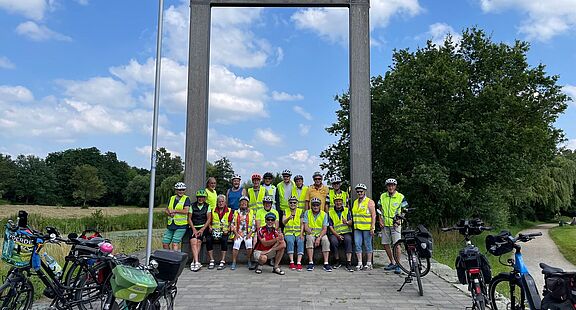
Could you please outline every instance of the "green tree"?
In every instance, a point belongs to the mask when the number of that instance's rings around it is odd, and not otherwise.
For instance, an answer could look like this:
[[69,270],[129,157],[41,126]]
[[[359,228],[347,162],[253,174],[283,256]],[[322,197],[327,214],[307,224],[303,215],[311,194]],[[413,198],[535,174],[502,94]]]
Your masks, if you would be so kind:
[[[529,201],[529,193],[523,189],[554,157],[557,145],[563,138],[561,130],[554,127],[555,120],[566,108],[567,97],[557,83],[558,77],[547,75],[543,63],[533,67],[527,63],[528,42],[517,41],[512,44],[495,43],[481,29],[466,29],[459,44],[447,38],[441,47],[428,42],[427,46],[412,52],[406,49],[393,52],[393,64],[385,75],[371,78],[372,102],[372,148],[374,197],[384,190],[383,179],[396,176],[400,183],[399,190],[407,195],[409,201],[419,209],[419,221],[436,224],[468,216],[479,216],[496,225],[510,219],[523,217],[530,206],[515,203]],[[337,113],[337,122],[326,130],[340,138],[320,155],[326,160],[322,167],[349,178],[349,124],[348,120],[349,96],[345,94],[336,98],[342,107]]]
[[73,197],[81,200],[83,207],[86,207],[86,202],[98,199],[104,195],[106,191],[106,187],[103,181],[98,177],[98,168],[87,164],[75,167],[71,179],[71,184],[74,188]]
[[14,192],[14,186],[16,181],[17,169],[15,162],[12,160],[10,155],[5,155],[0,153],[0,198],[4,198],[9,196],[10,192]]
[[231,187],[231,180],[234,174],[234,171],[232,167],[231,163],[228,158],[222,157],[214,162],[213,167],[212,176],[216,178],[217,182],[216,191],[220,194],[226,194],[227,189]]
[[164,180],[163,180],[159,187],[156,188],[156,195],[160,204],[165,203],[163,204],[167,204],[169,199],[175,193],[174,189],[174,185],[178,182],[182,182],[183,180],[183,175],[179,174],[165,178]]
[[123,188],[123,193],[125,201],[129,204],[134,205],[141,207],[147,207],[148,205],[149,198],[150,178],[150,174],[144,175],[137,174],[128,183],[127,187]]
[[44,160],[36,156],[30,155],[19,155],[15,161],[16,169],[16,179],[14,185],[14,192],[16,200],[27,204],[31,203],[42,204],[53,204],[56,198],[54,191],[56,184],[56,178],[53,170],[48,166]]
[[182,173],[184,168],[182,160],[180,156],[176,156],[172,157],[172,154],[162,147],[156,151],[157,158],[156,165],[156,171],[155,182],[157,187],[164,179],[170,176]]

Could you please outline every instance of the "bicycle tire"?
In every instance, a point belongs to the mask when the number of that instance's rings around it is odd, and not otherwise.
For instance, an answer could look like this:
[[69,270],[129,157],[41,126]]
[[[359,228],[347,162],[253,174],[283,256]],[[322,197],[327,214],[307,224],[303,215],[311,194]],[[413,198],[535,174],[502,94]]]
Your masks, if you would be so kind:
[[473,302],[473,309],[476,310],[485,310],[486,308],[486,301],[484,296],[482,293],[478,294],[473,286],[469,286],[472,288],[471,291],[472,298]]
[[[406,259],[407,255],[406,251],[405,240],[400,238],[394,245],[392,249],[392,253],[395,260],[402,271],[407,274],[410,273],[410,262]],[[429,273],[431,266],[430,262],[430,258],[422,258],[418,256],[420,268],[420,276],[423,277]],[[397,257],[397,253],[396,249],[398,245],[400,248],[400,255],[403,257]]]
[[[0,309],[19,310],[28,310],[32,308],[34,292],[34,288],[30,280],[27,278],[22,283],[22,281],[15,283],[9,283],[5,282],[2,286],[3,287],[0,291]],[[8,291],[8,296],[3,294]],[[13,292],[17,292],[14,295]],[[19,298],[23,296],[23,299]],[[22,303],[19,302],[21,299]]]
[[[525,296],[522,287],[519,283],[515,283],[514,290],[510,287],[510,276],[507,274],[499,274],[491,280],[489,288],[489,296],[492,310],[507,310],[505,309],[513,310],[517,310],[525,308]],[[504,307],[498,307],[498,302],[503,299],[499,298],[498,288],[500,283],[505,283],[504,290],[511,295],[508,296],[508,301],[510,302],[514,301],[514,305],[509,303]],[[519,303],[515,302],[519,300]]]
[[[420,272],[419,264],[413,268],[414,270],[414,271],[418,286],[418,291],[420,296],[423,296],[423,289],[421,277]],[[416,253],[416,258],[419,262],[419,258],[417,254]]]
[[[101,283],[94,281],[92,276],[86,275],[88,276],[81,277],[74,284],[77,289],[74,294],[74,301],[77,302],[77,306],[79,310],[84,310],[101,309],[104,302],[112,292],[110,284],[109,285],[110,275]],[[113,304],[111,309],[119,309],[118,305]]]

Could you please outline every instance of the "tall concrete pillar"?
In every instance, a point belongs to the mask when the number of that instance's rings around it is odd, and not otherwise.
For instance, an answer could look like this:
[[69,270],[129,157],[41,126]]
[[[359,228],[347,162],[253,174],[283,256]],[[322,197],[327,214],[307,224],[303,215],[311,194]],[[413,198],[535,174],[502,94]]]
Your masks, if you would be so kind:
[[368,196],[372,198],[372,183],[371,166],[372,162],[371,153],[371,106],[370,83],[370,45],[369,22],[369,12],[370,0],[351,0],[349,11],[349,24],[350,90],[350,139],[351,179],[352,187],[359,183],[365,183],[368,187]]
[[185,182],[188,186],[187,194],[194,195],[195,191],[205,186],[207,150],[208,118],[209,83],[210,42],[211,9],[210,0],[190,0],[190,27],[189,48],[188,87],[186,128],[185,163]]

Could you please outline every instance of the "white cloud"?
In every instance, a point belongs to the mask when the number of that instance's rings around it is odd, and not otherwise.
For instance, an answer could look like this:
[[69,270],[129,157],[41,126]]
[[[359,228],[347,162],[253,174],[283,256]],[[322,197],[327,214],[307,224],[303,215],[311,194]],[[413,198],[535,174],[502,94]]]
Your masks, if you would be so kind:
[[299,133],[301,136],[305,136],[308,135],[309,132],[311,127],[310,125],[299,124]]
[[302,100],[305,98],[300,94],[289,94],[285,92],[281,92],[273,91],[272,94],[272,99],[276,101],[293,101]]
[[293,108],[294,112],[295,112],[303,117],[307,120],[312,120],[313,118],[313,116],[302,107],[297,105],[296,104]]
[[576,151],[576,139],[569,139],[566,143],[566,148],[570,149],[574,151]]
[[45,11],[49,10],[53,1],[49,0],[0,0],[0,8],[10,13],[22,15],[28,18],[36,20],[40,20],[44,18]]
[[65,95],[74,100],[88,103],[94,105],[98,105],[114,107],[129,107],[134,105],[134,101],[131,96],[131,89],[123,82],[107,77],[95,77],[85,81],[62,80],[57,82],[65,88],[64,93]]
[[449,25],[445,23],[434,23],[429,26],[429,30],[426,34],[427,38],[431,40],[434,45],[439,46],[443,46],[445,40],[448,35],[452,35],[452,41],[457,44],[463,37],[457,32]]
[[519,25],[519,32],[525,34],[529,40],[533,39],[543,41],[549,40],[555,36],[572,31],[576,28],[576,0],[548,0],[544,2],[540,1],[508,0],[480,0],[481,7],[484,12],[500,12],[506,10],[517,10],[528,16]]
[[85,6],[89,4],[89,0],[74,0],[79,4]]
[[208,160],[212,162],[223,157],[230,159],[236,173],[246,175],[255,171],[259,171],[256,167],[262,164],[265,155],[259,151],[253,146],[245,142],[238,138],[222,135],[213,128],[209,128],[208,135]]
[[34,41],[46,41],[50,40],[65,41],[73,41],[70,37],[54,31],[43,25],[39,25],[32,21],[28,21],[17,25],[16,32],[20,35],[24,36]]
[[318,171],[320,170],[319,166],[321,162],[319,157],[314,155],[310,155],[309,150],[305,149],[294,151],[285,156],[280,157],[280,164],[287,167],[291,167],[293,172],[297,171],[301,171],[305,178],[307,177],[307,174],[311,174],[312,171]]
[[565,85],[562,89],[564,93],[571,97],[571,102],[576,105],[576,85]]
[[[308,8],[296,12],[291,18],[297,28],[313,31],[323,38],[330,42],[337,43],[346,44],[348,40],[348,9],[336,8]],[[396,15],[407,16],[411,17],[421,13],[423,9],[417,0],[379,0],[371,2],[370,13],[370,24],[371,30],[378,28],[383,28],[387,26],[392,16]]]
[[31,91],[25,87],[21,86],[16,86],[0,85],[0,103],[5,103],[10,104],[8,103],[25,102],[30,102],[34,100],[34,97]]
[[0,68],[7,69],[11,69],[15,68],[15,66],[8,58],[4,56],[0,56]]
[[269,145],[279,145],[282,141],[281,137],[278,134],[274,133],[270,128],[263,129],[259,128],[255,130],[255,139]]

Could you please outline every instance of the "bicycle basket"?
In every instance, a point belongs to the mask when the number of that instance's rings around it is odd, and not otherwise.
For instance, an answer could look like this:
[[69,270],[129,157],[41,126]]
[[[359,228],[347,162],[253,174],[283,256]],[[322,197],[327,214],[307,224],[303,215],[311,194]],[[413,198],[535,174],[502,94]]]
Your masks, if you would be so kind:
[[433,243],[432,236],[428,231],[423,225],[418,225],[418,232],[416,236],[417,242],[417,248],[419,256],[423,258],[431,258],[433,249]]
[[31,259],[34,249],[34,238],[30,234],[25,231],[19,230],[13,230],[6,228],[4,235],[4,239],[2,251],[2,260],[8,264],[17,268],[22,268],[30,266]]
[[114,296],[117,298],[135,302],[139,302],[143,300],[156,289],[157,283],[153,275],[149,271],[133,267],[121,265],[117,265],[112,271],[113,275],[111,279],[111,284]]
[[510,235],[511,236],[510,232],[506,231],[502,231],[497,235],[490,235],[486,236],[485,243],[487,251],[493,255],[500,256],[507,253],[512,252],[514,248],[514,244],[509,240]]
[[491,268],[489,262],[485,256],[479,252],[478,247],[468,247],[461,250],[457,256],[455,264],[459,281],[462,284],[468,284],[466,274],[467,270],[477,268],[481,270],[485,283],[489,283],[491,279]]
[[546,277],[545,282],[545,291],[548,296],[549,294],[551,298],[556,301],[564,301],[569,299],[571,291],[570,284],[570,278],[559,275],[554,275]]

